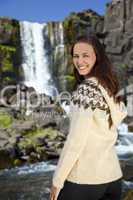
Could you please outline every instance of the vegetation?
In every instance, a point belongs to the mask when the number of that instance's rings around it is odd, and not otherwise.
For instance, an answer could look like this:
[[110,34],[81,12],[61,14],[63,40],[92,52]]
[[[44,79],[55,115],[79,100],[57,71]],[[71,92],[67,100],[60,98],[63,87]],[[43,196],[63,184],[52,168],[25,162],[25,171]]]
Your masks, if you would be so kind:
[[65,77],[67,81],[67,89],[68,91],[72,91],[75,85],[76,81],[74,76],[72,75],[66,75]]
[[11,116],[7,113],[5,113],[1,112],[0,115],[0,128],[9,128],[12,124],[13,120]]
[[13,84],[15,83],[18,76],[19,70],[20,55],[20,49],[21,49],[20,45],[20,41],[19,24],[17,20],[13,20],[8,18],[0,18],[0,78],[1,86],[4,85]]

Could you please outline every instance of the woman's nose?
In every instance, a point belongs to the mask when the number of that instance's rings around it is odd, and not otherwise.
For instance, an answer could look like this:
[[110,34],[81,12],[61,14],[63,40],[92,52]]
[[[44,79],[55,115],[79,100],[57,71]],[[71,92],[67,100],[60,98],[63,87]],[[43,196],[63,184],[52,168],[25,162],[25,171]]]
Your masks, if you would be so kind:
[[78,62],[79,65],[82,65],[83,63],[84,62],[82,57],[79,57]]

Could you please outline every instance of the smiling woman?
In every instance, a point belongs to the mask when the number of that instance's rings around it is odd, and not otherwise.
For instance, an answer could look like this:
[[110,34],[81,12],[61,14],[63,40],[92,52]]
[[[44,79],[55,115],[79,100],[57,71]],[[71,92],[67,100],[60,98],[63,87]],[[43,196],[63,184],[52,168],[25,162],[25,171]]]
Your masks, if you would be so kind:
[[51,200],[83,200],[102,200],[106,199],[111,200],[121,200],[121,185],[122,173],[117,155],[116,153],[115,146],[118,134],[117,129],[118,126],[126,116],[127,112],[124,103],[116,95],[118,91],[118,81],[113,69],[112,65],[105,52],[103,46],[95,35],[83,35],[85,36],[78,37],[75,43],[73,44],[71,53],[73,61],[75,78],[77,79],[77,88],[72,94],[70,110],[70,127],[68,136],[64,146],[55,172],[53,178],[53,185],[51,189]]
[[84,75],[85,76],[90,72],[96,61],[96,56],[94,50],[92,46],[87,44],[88,43],[80,42],[76,44],[75,45],[73,49],[73,62],[80,75]]

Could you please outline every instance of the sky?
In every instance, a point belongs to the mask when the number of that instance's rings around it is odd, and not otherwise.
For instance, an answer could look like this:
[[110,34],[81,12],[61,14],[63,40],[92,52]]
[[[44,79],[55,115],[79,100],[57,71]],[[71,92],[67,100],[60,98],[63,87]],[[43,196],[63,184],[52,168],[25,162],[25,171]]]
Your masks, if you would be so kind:
[[106,10],[106,4],[112,0],[0,0],[0,16],[3,17],[7,17],[17,19],[21,21],[26,21],[39,22],[41,23],[51,21],[62,21],[72,12],[79,12],[84,10],[91,9],[95,11],[100,15],[104,15],[104,14]]

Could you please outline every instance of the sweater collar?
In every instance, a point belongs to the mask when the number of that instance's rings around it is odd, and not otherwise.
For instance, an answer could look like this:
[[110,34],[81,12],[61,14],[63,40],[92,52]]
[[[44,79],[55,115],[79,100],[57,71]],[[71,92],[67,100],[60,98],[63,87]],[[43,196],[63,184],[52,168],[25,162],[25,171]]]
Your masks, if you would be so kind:
[[98,83],[98,81],[96,77],[92,76],[92,77],[85,78],[83,81],[83,83],[89,82],[90,81],[94,81],[92,82]]

